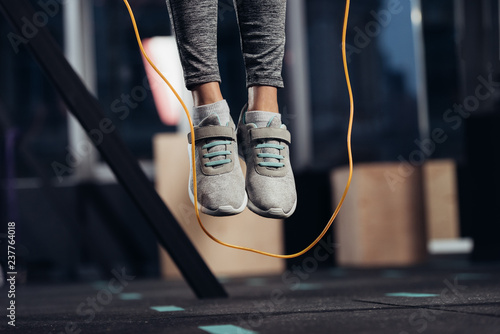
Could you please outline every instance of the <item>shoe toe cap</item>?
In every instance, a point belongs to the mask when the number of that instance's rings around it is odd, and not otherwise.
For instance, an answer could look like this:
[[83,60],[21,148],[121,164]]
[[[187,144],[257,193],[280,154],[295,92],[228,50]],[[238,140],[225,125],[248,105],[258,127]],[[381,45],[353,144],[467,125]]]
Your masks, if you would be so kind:
[[239,177],[236,175],[227,175],[215,176],[211,176],[210,178],[198,183],[198,196],[200,204],[206,208],[215,211],[219,210],[222,212],[231,211],[231,207],[235,210],[245,205],[246,195],[244,188],[244,184],[243,177]]
[[248,182],[247,187],[249,199],[256,207],[263,211],[273,212],[278,216],[287,215],[296,206],[297,197],[293,177],[274,178],[268,177],[256,177],[253,181]]

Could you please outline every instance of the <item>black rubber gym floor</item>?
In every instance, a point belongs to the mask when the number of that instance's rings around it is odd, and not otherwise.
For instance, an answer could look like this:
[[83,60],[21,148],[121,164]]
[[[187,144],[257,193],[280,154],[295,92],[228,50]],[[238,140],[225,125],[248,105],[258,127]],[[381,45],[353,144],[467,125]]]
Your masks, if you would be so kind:
[[4,333],[217,333],[224,334],[273,333],[393,333],[397,334],[428,333],[500,333],[500,264],[472,265],[462,262],[446,262],[415,268],[358,270],[337,268],[309,273],[303,267],[280,276],[221,279],[231,298],[226,299],[198,300],[183,281],[141,280],[128,277],[126,272],[115,271],[115,279],[87,284],[55,285],[26,285],[17,287],[15,328],[7,324],[5,301],[8,290],[2,287],[2,313],[0,331]]

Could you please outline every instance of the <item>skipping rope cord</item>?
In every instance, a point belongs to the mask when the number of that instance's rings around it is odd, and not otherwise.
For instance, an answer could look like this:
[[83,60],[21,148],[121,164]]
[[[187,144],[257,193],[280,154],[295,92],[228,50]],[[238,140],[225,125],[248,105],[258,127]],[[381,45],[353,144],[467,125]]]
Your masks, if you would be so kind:
[[[352,178],[353,170],[353,160],[352,155],[351,140],[354,112],[354,106],[353,95],[347,63],[346,50],[346,38],[350,4],[350,0],[346,0],[345,11],[342,34],[342,53],[344,72],[349,95],[350,105],[350,113],[347,136],[347,146],[349,162],[349,176],[342,196],[333,214],[325,227],[318,237],[307,247],[301,251],[293,254],[285,255],[275,254],[246,247],[229,244],[218,239],[214,236],[206,229],[201,220],[198,205],[195,154],[195,145],[192,145],[191,152],[191,157],[193,169],[194,207],[199,225],[206,235],[214,241],[224,246],[240,250],[256,253],[262,255],[276,258],[287,259],[295,258],[304,254],[314,247],[323,237],[328,231],[341,208],[349,189]],[[143,46],[134,15],[132,10],[127,0],[123,0],[128,10],[133,26],[139,47],[146,60],[158,74],[168,86],[181,104],[188,119],[191,133],[191,143],[195,142],[194,130],[193,123],[188,110],[182,99],[170,83],[148,56]]]

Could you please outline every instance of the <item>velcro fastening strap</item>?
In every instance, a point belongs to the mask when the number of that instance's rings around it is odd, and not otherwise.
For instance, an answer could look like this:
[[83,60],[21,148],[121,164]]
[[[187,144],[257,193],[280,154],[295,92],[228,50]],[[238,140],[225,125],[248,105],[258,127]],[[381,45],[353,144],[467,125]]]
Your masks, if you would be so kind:
[[[231,127],[225,126],[206,126],[204,127],[195,127],[194,132],[196,141],[205,139],[216,138],[227,138],[236,141],[235,131]],[[189,144],[191,144],[191,133],[187,135]]]
[[285,129],[279,128],[274,128],[264,127],[262,128],[254,128],[250,129],[250,136],[251,140],[268,139],[274,139],[286,142],[289,145],[291,142],[291,135],[289,131]]

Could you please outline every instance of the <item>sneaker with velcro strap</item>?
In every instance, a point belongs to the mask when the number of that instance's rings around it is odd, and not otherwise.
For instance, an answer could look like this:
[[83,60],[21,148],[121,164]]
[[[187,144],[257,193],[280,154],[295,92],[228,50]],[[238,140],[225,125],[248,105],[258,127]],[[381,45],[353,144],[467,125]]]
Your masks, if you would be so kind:
[[239,154],[246,163],[246,189],[248,197],[248,209],[264,217],[271,218],[286,218],[292,215],[296,208],[297,202],[297,197],[293,172],[290,164],[289,147],[291,140],[290,133],[278,117],[271,117],[266,126],[259,127],[254,123],[247,123],[245,119],[246,106],[244,107],[240,116],[237,131]]
[[[198,208],[205,214],[216,216],[227,216],[241,213],[247,205],[247,195],[245,191],[245,181],[237,153],[237,146],[234,121],[230,120],[225,126],[221,124],[219,116],[213,112],[205,118],[194,128],[195,140],[195,155],[197,184]],[[188,134],[188,149],[190,165],[190,171],[188,191],[190,198],[194,205],[193,172],[191,154],[191,134]]]

